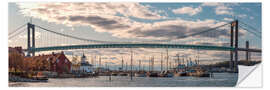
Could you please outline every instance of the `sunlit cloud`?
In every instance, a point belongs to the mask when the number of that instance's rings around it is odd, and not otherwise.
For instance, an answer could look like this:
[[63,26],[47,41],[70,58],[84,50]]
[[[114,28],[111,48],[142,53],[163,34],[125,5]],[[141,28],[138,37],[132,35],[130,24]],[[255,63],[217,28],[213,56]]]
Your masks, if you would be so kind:
[[[224,24],[226,22],[219,22],[215,20],[211,19],[191,21],[182,19],[166,20],[159,21],[151,23],[135,21],[129,17],[132,17],[144,19],[161,19],[164,17],[148,9],[151,6],[145,6],[138,3],[18,3],[20,10],[24,15],[29,16],[50,22],[52,22],[69,26],[89,26],[98,32],[107,32],[112,34],[112,36],[120,38],[131,38],[152,39],[156,39],[160,40],[165,39],[170,39],[170,40],[183,38],[185,35],[201,31],[202,30],[208,29],[218,25]],[[192,15],[194,15],[202,11],[202,7],[195,8],[185,7],[174,11],[181,11],[181,13],[186,13]],[[227,33],[214,34],[218,37]],[[33,4],[33,8],[29,6]]]
[[175,14],[187,14],[191,16],[195,15],[203,10],[202,9],[201,7],[196,8],[188,7],[183,7],[181,8],[180,8],[172,10]]

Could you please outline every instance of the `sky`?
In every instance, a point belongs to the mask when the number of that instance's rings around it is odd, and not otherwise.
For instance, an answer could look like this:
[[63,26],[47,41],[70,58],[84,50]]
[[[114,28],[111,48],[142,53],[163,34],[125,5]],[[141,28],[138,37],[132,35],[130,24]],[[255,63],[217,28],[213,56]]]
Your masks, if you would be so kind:
[[[229,26],[222,28],[218,31],[200,35],[194,38],[181,38],[183,36],[225,24],[234,20],[235,19],[255,27],[258,32],[261,32],[261,3],[133,3],[126,2],[124,3],[96,3],[92,2],[86,3],[39,3],[35,2],[33,3],[27,2],[29,3],[9,3],[9,32],[13,32],[13,30],[27,22],[32,18],[32,23],[49,28],[57,32],[61,32],[67,34],[95,40],[108,41],[133,41],[156,40],[163,40],[180,41],[176,43],[195,44],[213,42],[212,45],[221,45],[221,44],[229,41]],[[119,65],[121,58],[129,59],[129,49],[93,49],[89,50],[76,50],[64,51],[68,54],[77,54],[81,55],[83,51],[90,57],[102,55],[104,62],[112,62],[113,65]],[[193,59],[200,54],[201,58],[221,59],[226,58],[228,59],[228,52],[216,51],[180,50],[176,50],[169,50],[172,58],[179,52],[184,57],[189,57]],[[160,58],[160,53],[166,53],[164,49],[151,49],[139,48],[134,50],[136,55],[135,60],[145,60],[146,65],[149,57],[150,56],[156,56],[158,62]],[[239,31],[241,47],[245,40],[250,40],[251,47],[256,48],[261,48],[261,40],[243,30]],[[9,40],[9,46],[23,45],[25,46],[26,41],[22,42],[19,38],[26,38],[26,35],[18,35],[18,39]],[[44,32],[38,30],[36,36],[37,42],[45,41],[39,37],[44,37]],[[54,38],[60,38],[52,35],[51,38],[47,38],[45,44],[52,45],[50,40]],[[63,45],[78,43],[71,41],[67,43],[59,43]]]

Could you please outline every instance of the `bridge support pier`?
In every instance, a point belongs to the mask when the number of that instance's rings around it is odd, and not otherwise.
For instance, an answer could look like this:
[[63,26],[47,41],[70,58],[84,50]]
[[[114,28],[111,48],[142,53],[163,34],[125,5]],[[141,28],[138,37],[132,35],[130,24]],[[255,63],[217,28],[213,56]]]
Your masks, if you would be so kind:
[[246,41],[246,50],[247,48],[246,55],[246,59],[248,62],[250,58],[249,49],[249,41]]
[[[231,38],[230,42],[231,40],[230,45],[232,47],[234,47],[234,28],[233,23],[232,21],[231,28]],[[234,51],[230,51],[230,69],[233,70],[234,68],[234,63],[233,59],[234,53],[233,55]]]
[[[230,51],[230,67],[233,72],[238,72],[238,31],[239,33],[238,26],[238,20],[236,20],[232,22],[231,25],[231,41],[230,46],[235,48],[235,49],[234,51]],[[235,41],[234,39],[235,37]],[[234,61],[233,59],[234,57]]]
[[[35,51],[33,50],[35,47],[35,26],[33,24],[29,23],[27,23],[27,56],[32,56],[30,55],[31,53],[33,57],[34,55],[35,57]],[[31,44],[31,29],[32,31],[32,47]]]
[[234,68],[234,72],[238,72],[238,30],[239,32],[238,27],[238,20],[237,20],[233,23],[235,23],[235,57]]

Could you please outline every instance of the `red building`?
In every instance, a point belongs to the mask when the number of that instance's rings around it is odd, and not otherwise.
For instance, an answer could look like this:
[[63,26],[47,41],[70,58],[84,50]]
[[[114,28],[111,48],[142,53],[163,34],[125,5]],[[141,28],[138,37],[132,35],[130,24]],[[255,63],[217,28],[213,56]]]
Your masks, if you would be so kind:
[[65,73],[69,73],[71,70],[71,66],[72,64],[69,59],[65,56],[63,52],[59,53],[53,53],[50,55],[48,56],[51,56],[47,58],[47,61],[49,61],[50,69],[50,71],[52,71],[60,73],[60,74]]
[[21,54],[23,56],[25,56],[24,51],[23,53],[22,47],[9,47],[9,49],[8,49],[10,53],[13,52]]
[[45,71],[49,71],[56,72],[59,74],[66,73],[70,73],[71,69],[71,67],[72,63],[70,61],[65,55],[63,52],[59,53],[55,53],[53,52],[52,54],[44,55],[40,55],[32,57],[25,57],[25,60],[31,60],[32,63],[36,65],[35,68],[35,70]]

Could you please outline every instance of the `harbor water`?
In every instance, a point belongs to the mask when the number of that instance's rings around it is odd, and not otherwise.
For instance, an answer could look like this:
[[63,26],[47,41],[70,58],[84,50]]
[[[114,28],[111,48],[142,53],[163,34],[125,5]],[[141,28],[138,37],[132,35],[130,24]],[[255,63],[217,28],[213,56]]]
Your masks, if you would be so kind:
[[110,82],[109,76],[101,76],[93,78],[51,78],[46,82],[9,82],[9,86],[12,87],[231,87],[235,86],[238,78],[238,74],[236,73],[213,73],[214,77],[184,77],[186,76],[180,77],[169,77],[171,78],[165,77],[161,78],[153,77],[133,77],[133,80],[130,80],[130,77],[126,76],[111,76],[111,80]]

